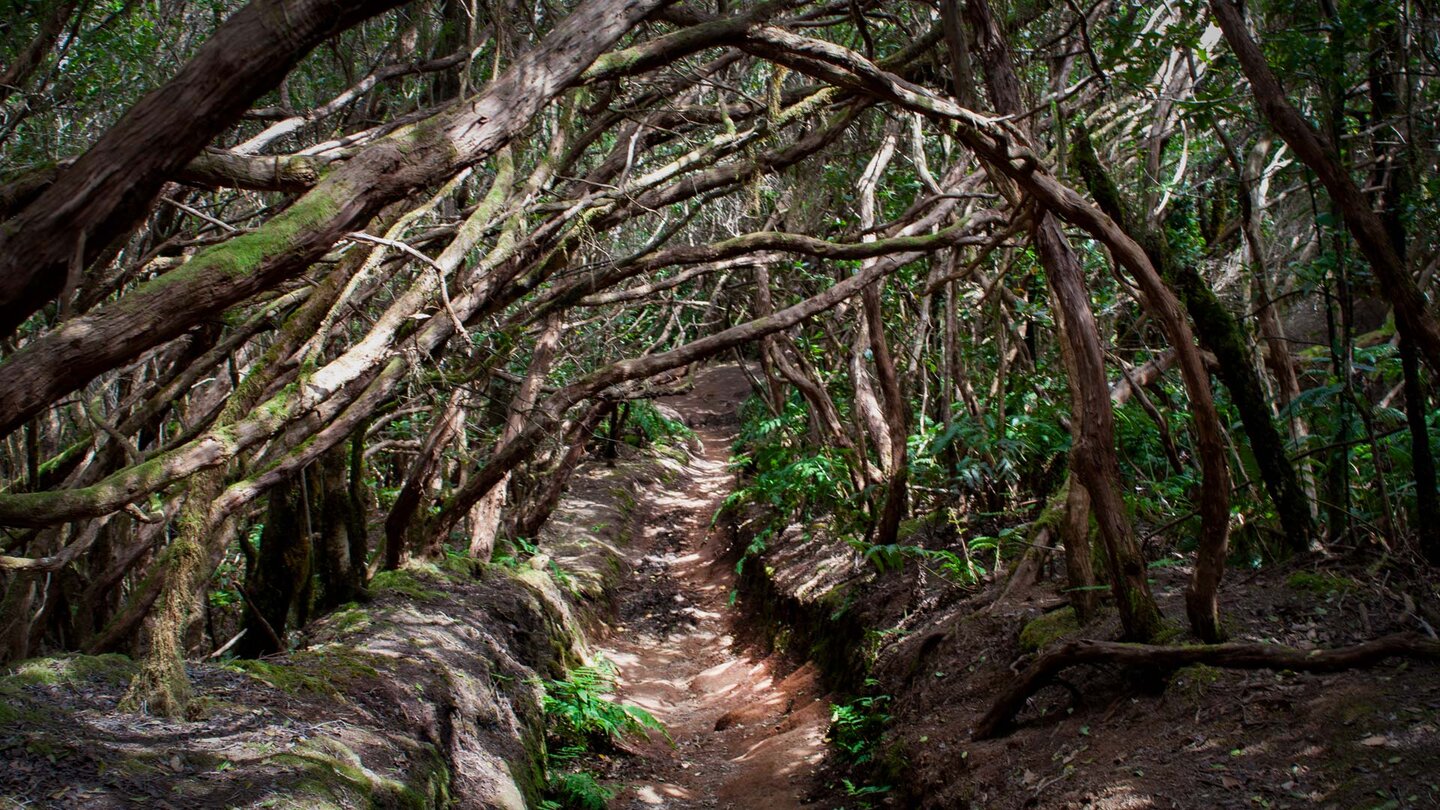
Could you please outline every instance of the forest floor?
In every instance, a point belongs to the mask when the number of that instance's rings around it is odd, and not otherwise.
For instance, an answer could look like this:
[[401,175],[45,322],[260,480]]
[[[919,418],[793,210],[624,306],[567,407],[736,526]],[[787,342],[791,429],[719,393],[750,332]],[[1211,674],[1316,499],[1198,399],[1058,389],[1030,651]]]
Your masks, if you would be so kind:
[[[735,597],[735,552],[745,538],[713,517],[735,482],[727,464],[749,382],[737,366],[702,370],[692,392],[656,403],[695,431],[689,455],[634,454],[611,469],[597,462],[578,473],[546,546],[574,580],[608,571],[596,605],[615,605],[590,651],[618,667],[617,698],[650,711],[669,730],[583,764],[617,790],[611,810],[654,808],[1189,808],[1440,808],[1440,665],[1410,660],[1328,675],[1190,667],[1146,685],[1110,667],[1077,667],[1033,698],[1006,737],[975,743],[969,731],[1022,666],[1031,648],[1075,637],[1115,638],[1113,614],[1081,629],[1066,621],[1055,572],[1002,593],[1004,580],[964,589],[914,564],[882,574],[856,562],[849,548],[818,536],[777,541],[747,568],[747,581],[763,573],[773,596],[794,601],[795,583],[827,583],[812,596],[821,620],[788,628],[791,651],[818,650],[826,640],[858,654],[889,719],[872,745],[874,773],[846,771],[824,742],[832,708],[816,666],[768,649],[762,596]],[[480,575],[412,571],[378,584],[370,602],[322,618],[307,634],[307,647],[263,662],[191,663],[198,698],[192,718],[174,722],[116,710],[134,664],[121,656],[69,657],[31,661],[0,681],[0,808],[259,807],[421,806],[426,779],[441,779],[433,707],[471,705],[473,734],[454,734],[445,753],[455,797],[483,793],[486,762],[498,778],[532,752],[499,731],[540,725],[536,677],[558,667],[554,618],[536,599],[549,579],[533,559],[516,570],[487,568]],[[1308,649],[1340,647],[1394,632],[1435,627],[1436,593],[1392,559],[1358,552],[1228,572],[1223,598],[1231,637]],[[1179,617],[1188,568],[1179,564],[1153,568],[1153,586],[1166,616]],[[836,787],[842,775],[884,791],[847,797]],[[447,673],[467,670],[478,689],[461,694]],[[907,542],[930,542],[922,527]]]
[[[999,597],[1004,580],[973,590],[952,588],[912,567],[883,576],[863,575],[848,588],[866,636],[880,638],[870,671],[887,702],[887,731],[874,747],[892,768],[871,778],[894,788],[880,803],[896,807],[1073,808],[1116,810],[1135,808],[1440,808],[1440,664],[1395,658],[1373,667],[1328,674],[1231,670],[1198,665],[1149,677],[1103,665],[1074,667],[1031,699],[1010,732],[996,739],[974,742],[969,732],[1026,664],[1037,643],[1043,650],[1070,638],[1116,639],[1120,631],[1112,610],[1087,627],[1076,628],[1052,575],[1036,586],[1023,585]],[[1223,595],[1226,626],[1234,641],[1273,643],[1304,650],[1335,649],[1401,631],[1429,632],[1434,590],[1390,564],[1357,556],[1294,560],[1253,571],[1229,570]],[[1182,615],[1187,566],[1152,568],[1152,588],[1171,622]],[[1182,631],[1174,643],[1194,643]]]
[[[1022,649],[1016,632],[1039,615],[1050,617],[1064,598],[1049,586],[995,602],[993,591],[983,592],[936,616],[949,632],[910,662],[906,676],[893,667],[883,680],[897,695],[890,743],[906,753],[913,790],[925,797],[922,807],[1067,808],[1411,808],[1440,807],[1440,670],[1434,663],[1393,659],[1373,668],[1323,674],[1188,667],[1146,686],[1142,678],[1105,666],[1078,666],[1032,699],[1012,733],[995,740],[971,742],[968,730],[1014,677]],[[1226,599],[1227,622],[1234,640],[1278,643],[1302,649],[1335,648],[1418,626],[1403,586],[1392,579],[1387,593],[1361,586],[1363,572],[1338,560],[1322,571],[1291,565],[1253,573],[1234,571]],[[1179,616],[1187,570],[1155,570],[1154,587],[1167,616]],[[1072,626],[1051,623],[1047,646],[1068,637],[1115,638],[1113,617],[1078,632]]]
[[618,698],[650,711],[668,730],[670,741],[655,733],[644,743],[626,745],[629,756],[609,760],[606,776],[624,785],[610,806],[620,808],[798,808],[814,800],[814,769],[824,757],[829,711],[813,665],[797,666],[783,655],[764,655],[752,644],[732,598],[736,583],[732,537],[723,523],[712,525],[713,516],[735,483],[727,464],[738,425],[736,410],[751,388],[739,367],[727,366],[703,371],[691,393],[658,401],[684,420],[695,433],[690,461],[670,485],[641,494],[630,551],[633,573],[621,587],[614,627],[595,652],[618,666]]

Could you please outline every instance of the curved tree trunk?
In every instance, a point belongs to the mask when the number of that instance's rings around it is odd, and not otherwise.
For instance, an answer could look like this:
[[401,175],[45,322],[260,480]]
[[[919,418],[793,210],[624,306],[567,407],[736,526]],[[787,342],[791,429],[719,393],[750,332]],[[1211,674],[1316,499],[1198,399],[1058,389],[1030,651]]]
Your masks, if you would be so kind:
[[1257,44],[1248,33],[1241,8],[1231,0],[1210,0],[1210,7],[1250,83],[1253,94],[1264,117],[1303,162],[1316,173],[1340,212],[1345,224],[1379,280],[1382,291],[1395,310],[1397,331],[1414,345],[1434,373],[1440,373],[1440,325],[1391,240],[1384,225],[1339,160],[1333,144],[1311,126],[1291,104]]
[[0,236],[0,336],[8,336],[28,317],[65,290],[75,288],[85,267],[114,240],[125,235],[142,218],[159,188],[244,113],[251,103],[276,85],[316,44],[402,2],[398,0],[255,0],[230,17],[171,81],[147,95],[33,202],[12,218]]
[[[1126,637],[1138,641],[1150,641],[1162,630],[1162,617],[1150,591],[1144,559],[1121,495],[1119,464],[1115,448],[1113,412],[1098,329],[1093,315],[1081,265],[1054,215],[1043,212],[1032,220],[1031,236],[1055,301],[1062,351],[1070,384],[1076,433],[1071,452],[1072,468],[1080,486],[1074,490],[1076,498],[1088,493],[1107,554],[1107,569]],[[969,0],[968,11],[992,99],[1002,115],[1022,112],[1022,101],[1008,45],[985,0]],[[1071,548],[1080,538],[1067,537],[1067,566],[1083,577],[1083,562],[1070,556],[1089,551]],[[1088,582],[1072,582],[1071,587],[1084,587]]]

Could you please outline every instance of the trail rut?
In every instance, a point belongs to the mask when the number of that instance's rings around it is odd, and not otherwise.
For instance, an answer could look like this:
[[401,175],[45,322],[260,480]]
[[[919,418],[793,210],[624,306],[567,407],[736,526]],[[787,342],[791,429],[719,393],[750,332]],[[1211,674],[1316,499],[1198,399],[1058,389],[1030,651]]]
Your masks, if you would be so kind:
[[815,788],[814,770],[823,756],[828,710],[811,664],[791,670],[781,659],[751,654],[738,640],[738,614],[729,601],[736,577],[725,529],[711,526],[712,516],[734,484],[726,464],[737,427],[735,409],[750,389],[741,369],[731,366],[704,371],[691,394],[661,400],[695,429],[698,450],[676,479],[647,493],[638,505],[633,575],[622,589],[619,620],[610,638],[596,650],[619,667],[619,698],[649,710],[667,727],[674,745],[656,735],[634,748],[634,756],[618,769],[625,789],[612,800],[611,808],[799,808]]

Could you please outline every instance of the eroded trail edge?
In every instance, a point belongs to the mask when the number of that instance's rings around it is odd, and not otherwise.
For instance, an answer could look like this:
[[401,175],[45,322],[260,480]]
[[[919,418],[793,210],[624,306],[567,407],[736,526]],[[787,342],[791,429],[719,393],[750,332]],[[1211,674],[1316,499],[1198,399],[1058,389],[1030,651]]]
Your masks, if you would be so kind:
[[619,808],[799,808],[814,788],[813,771],[823,756],[828,710],[811,664],[796,669],[775,658],[749,653],[736,641],[739,617],[729,598],[737,580],[724,527],[711,527],[711,519],[734,483],[726,464],[738,426],[735,410],[750,390],[742,371],[734,366],[703,371],[691,393],[658,402],[681,417],[696,433],[692,456],[672,480],[649,489],[637,505],[631,579],[623,587],[615,632],[595,651],[619,667],[618,698],[650,710],[668,729],[674,745],[655,734],[615,774],[625,786],[610,805]]

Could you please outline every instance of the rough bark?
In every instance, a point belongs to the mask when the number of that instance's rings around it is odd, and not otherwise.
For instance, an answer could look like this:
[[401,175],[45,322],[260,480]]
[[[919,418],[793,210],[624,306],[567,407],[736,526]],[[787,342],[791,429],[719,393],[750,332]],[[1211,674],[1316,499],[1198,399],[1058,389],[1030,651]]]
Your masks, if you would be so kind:
[[[596,57],[665,0],[586,0],[477,96],[451,110],[401,130],[361,151],[261,228],[200,253],[184,265],[83,316],[74,318],[0,363],[0,433],[8,433],[57,398],[94,377],[185,331],[194,322],[210,318],[249,296],[305,270],[343,236],[362,226],[386,204],[442,180],[494,154],[516,136],[546,104],[572,83]],[[38,271],[43,265],[19,243],[0,240],[0,262],[25,262],[22,275],[13,276],[0,264],[0,274],[17,292],[10,300],[21,300],[15,279],[43,278],[53,287],[52,270]],[[64,177],[26,211],[46,209],[51,194],[74,191]],[[6,223],[7,232],[30,234],[25,213]],[[63,246],[65,263],[73,256],[74,239]],[[43,241],[50,229],[40,228],[33,238]]]
[[1315,172],[1342,215],[1345,224],[1379,281],[1383,293],[1395,310],[1397,331],[1415,346],[1433,372],[1440,373],[1440,325],[1392,242],[1380,217],[1372,209],[1363,192],[1345,170],[1331,141],[1311,126],[1287,98],[1283,88],[1246,28],[1243,12],[1232,0],[1210,0],[1210,7],[1248,80],[1261,113],[1305,165]]
[[[1044,213],[1032,218],[1031,237],[1054,297],[1077,432],[1070,456],[1080,491],[1089,495],[1109,560],[1107,568],[1126,638],[1148,642],[1162,630],[1162,618],[1149,588],[1144,558],[1123,501],[1114,434],[1114,419],[1098,331],[1084,277],[1084,270],[1053,214]],[[1022,101],[1008,44],[985,0],[970,0],[967,9],[976,41],[976,49],[984,65],[991,99],[1002,115],[1022,112]],[[1067,544],[1067,555],[1088,554],[1088,543],[1083,551]],[[1072,564],[1078,574],[1083,563],[1076,559]],[[1085,587],[1083,582],[1072,582],[1071,587]]]
[[312,542],[304,489],[293,480],[271,489],[267,511],[258,549],[246,548],[246,575],[242,596],[245,602],[245,634],[235,648],[237,656],[253,658],[284,651],[290,614],[296,607],[310,577]]
[[408,538],[412,523],[422,520],[420,506],[429,493],[433,481],[440,468],[441,457],[458,432],[463,429],[463,389],[456,388],[435,418],[420,451],[409,467],[400,490],[385,520],[385,568],[390,571],[404,564],[408,551]]
[[[1073,473],[1066,478],[1063,513],[1059,518],[1059,535],[1064,546],[1068,588],[1067,597],[1075,613],[1077,622],[1083,625],[1094,616],[1098,607],[1097,594],[1091,588],[1095,583],[1089,530],[1090,500],[1088,491]],[[1072,470],[1076,466],[1072,460]]]
[[362,550],[357,561],[354,555],[357,545],[355,531],[363,532],[363,514],[356,514],[357,504],[347,480],[347,472],[351,458],[350,449],[340,445],[323,455],[317,465],[319,474],[313,477],[319,484],[319,524],[313,563],[318,591],[315,600],[315,610],[325,611],[350,601],[359,593],[363,568],[365,543],[362,535],[358,547]]
[[527,507],[516,524],[515,532],[518,537],[535,538],[556,508],[570,479],[583,457],[587,445],[601,422],[615,406],[613,402],[603,401],[592,404],[584,415],[575,421],[566,435],[566,450],[553,470],[545,478],[544,487]]
[[[550,316],[542,326],[535,343],[526,373],[509,405],[507,419],[499,441],[501,445],[515,438],[522,430],[530,412],[541,394],[543,385],[559,348],[562,331],[562,319],[558,316]],[[511,476],[507,475],[472,508],[469,516],[471,523],[468,554],[474,559],[488,561],[494,549],[502,511],[506,504],[507,486]]]
[[1315,533],[1310,507],[1271,412],[1244,329],[1193,264],[1179,261],[1162,236],[1126,208],[1115,184],[1100,164],[1086,133],[1080,131],[1075,138],[1076,164],[1102,209],[1137,238],[1163,277],[1174,286],[1193,322],[1201,343],[1217,359],[1216,374],[1228,389],[1248,437],[1265,489],[1274,503],[1285,535],[1294,551],[1301,553],[1307,551]]
[[158,189],[202,150],[214,137],[234,123],[255,99],[272,89],[316,44],[366,19],[401,4],[398,0],[255,0],[228,18],[172,80],[144,97],[84,155],[64,170],[49,188],[0,229],[0,335],[8,336],[29,316],[65,289],[77,253],[82,267],[141,220]]

